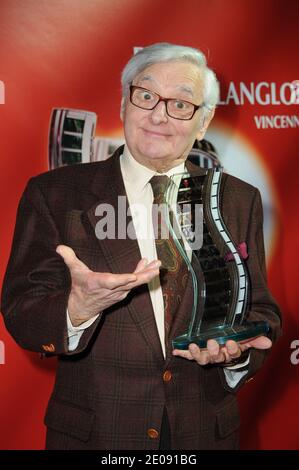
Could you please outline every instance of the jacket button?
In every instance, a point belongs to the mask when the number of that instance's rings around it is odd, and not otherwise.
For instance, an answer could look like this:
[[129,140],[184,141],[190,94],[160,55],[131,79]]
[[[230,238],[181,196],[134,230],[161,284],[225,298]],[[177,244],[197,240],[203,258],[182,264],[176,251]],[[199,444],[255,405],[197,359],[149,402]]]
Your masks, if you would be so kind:
[[172,373],[168,370],[166,370],[163,375],[163,381],[165,382],[169,382],[172,378]]
[[157,439],[159,435],[159,433],[156,429],[152,428],[150,428],[147,430],[147,434],[149,438],[153,439]]

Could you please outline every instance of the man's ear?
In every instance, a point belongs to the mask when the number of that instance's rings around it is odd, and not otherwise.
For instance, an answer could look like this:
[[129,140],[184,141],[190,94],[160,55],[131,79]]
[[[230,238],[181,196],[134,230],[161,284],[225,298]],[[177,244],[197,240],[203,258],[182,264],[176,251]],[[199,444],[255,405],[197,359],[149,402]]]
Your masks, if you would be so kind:
[[121,101],[120,112],[120,118],[122,122],[124,119],[125,102],[125,97],[122,97]]
[[206,132],[212,119],[213,119],[215,112],[215,107],[213,110],[209,111],[209,113],[205,115],[201,124],[199,130],[197,134],[197,138],[198,140],[202,140],[203,139]]

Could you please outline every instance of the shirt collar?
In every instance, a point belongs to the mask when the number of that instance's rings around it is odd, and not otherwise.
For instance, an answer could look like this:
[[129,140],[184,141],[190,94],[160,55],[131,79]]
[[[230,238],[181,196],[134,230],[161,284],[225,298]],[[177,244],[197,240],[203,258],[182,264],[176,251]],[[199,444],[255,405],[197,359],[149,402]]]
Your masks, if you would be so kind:
[[[122,174],[124,181],[133,186],[137,194],[142,191],[150,180],[154,175],[161,174],[144,166],[137,162],[130,152],[127,145],[125,145],[123,154],[121,155],[120,160]],[[165,173],[162,173],[170,177],[175,174],[184,173],[185,169],[185,162],[182,163],[172,168]]]

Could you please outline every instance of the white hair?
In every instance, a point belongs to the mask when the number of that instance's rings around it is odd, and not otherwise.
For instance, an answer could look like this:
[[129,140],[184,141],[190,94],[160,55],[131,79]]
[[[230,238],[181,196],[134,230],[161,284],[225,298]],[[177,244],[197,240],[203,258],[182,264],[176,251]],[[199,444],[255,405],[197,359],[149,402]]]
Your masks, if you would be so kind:
[[206,108],[211,111],[215,108],[219,99],[219,83],[214,72],[208,67],[205,55],[200,50],[190,47],[166,43],[157,43],[140,49],[135,55],[133,55],[123,69],[121,77],[122,91],[122,97],[124,98],[128,95],[130,86],[136,76],[149,66],[158,63],[177,61],[188,62],[194,64],[199,68],[201,76],[203,80],[203,100]]

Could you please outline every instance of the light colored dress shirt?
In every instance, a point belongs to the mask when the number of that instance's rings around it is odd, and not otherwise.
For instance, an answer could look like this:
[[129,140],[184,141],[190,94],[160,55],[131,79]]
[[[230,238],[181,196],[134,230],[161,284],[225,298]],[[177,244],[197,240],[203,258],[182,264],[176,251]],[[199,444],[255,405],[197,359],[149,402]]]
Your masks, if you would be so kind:
[[[128,200],[137,240],[142,258],[146,258],[150,262],[157,258],[155,239],[153,231],[152,216],[153,190],[149,181],[157,173],[137,162],[130,153],[126,145],[123,154],[120,158],[120,167]],[[164,307],[162,291],[159,276],[156,276],[148,285],[159,336],[161,343],[163,352],[165,357],[164,326]],[[70,351],[75,350],[84,331],[87,328],[95,321],[98,315],[76,327],[73,326],[67,312],[67,319],[69,346]],[[235,369],[246,366],[249,362],[249,358],[245,363],[223,369],[229,386],[234,387],[247,371],[236,371]],[[184,173],[186,164],[182,163],[163,174],[165,174],[170,177],[175,174]]]

